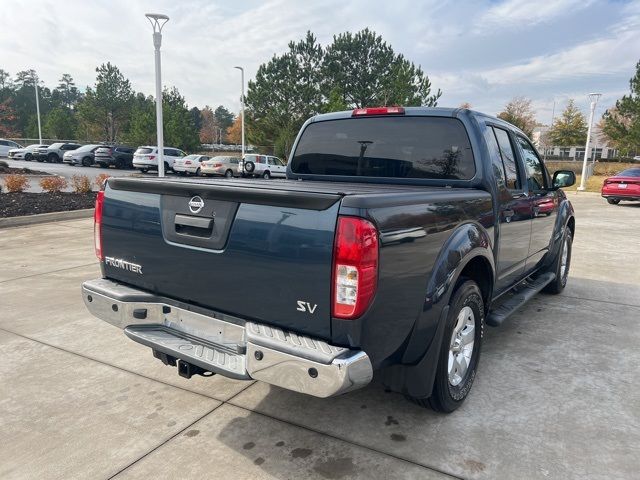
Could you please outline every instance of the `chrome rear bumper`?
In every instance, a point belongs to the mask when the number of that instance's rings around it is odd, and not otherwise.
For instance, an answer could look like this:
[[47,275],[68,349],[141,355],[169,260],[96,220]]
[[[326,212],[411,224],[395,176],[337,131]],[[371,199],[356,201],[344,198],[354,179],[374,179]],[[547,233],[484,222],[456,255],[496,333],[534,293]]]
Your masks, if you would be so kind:
[[106,279],[86,281],[82,286],[82,295],[86,306],[93,315],[123,330],[128,337],[161,353],[211,372],[238,379],[254,379],[295,391],[319,397],[330,397],[363,387],[371,381],[373,375],[371,363],[365,352],[334,346],[322,341],[267,325],[248,321],[209,311],[195,311],[189,306]]

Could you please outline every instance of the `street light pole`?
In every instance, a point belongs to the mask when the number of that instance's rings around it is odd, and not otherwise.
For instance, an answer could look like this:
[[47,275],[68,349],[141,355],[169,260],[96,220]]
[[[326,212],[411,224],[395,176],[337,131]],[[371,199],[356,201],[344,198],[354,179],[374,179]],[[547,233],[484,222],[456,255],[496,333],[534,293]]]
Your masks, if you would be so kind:
[[[242,145],[241,150],[241,156],[242,160],[244,160],[245,154],[245,114],[244,109],[245,109],[244,86],[244,71],[243,67],[237,66],[233,68],[240,70],[241,74],[241,141]],[[244,161],[242,162],[243,174],[244,172]]]
[[164,164],[164,157],[163,122],[162,99],[161,68],[161,56],[160,51],[162,40],[162,36],[161,32],[163,27],[170,18],[162,14],[146,13],[145,15],[150,22],[153,29],[153,41],[155,52],[155,70],[156,92],[156,111],[157,133],[158,163],[158,177],[165,177]]
[[580,185],[577,190],[582,191],[586,190],[585,183],[586,185],[586,179],[587,167],[589,152],[590,137],[591,137],[593,119],[596,106],[598,100],[601,95],[600,93],[591,93],[587,95],[591,102],[590,105],[590,113],[588,130],[586,143],[584,155],[582,172]]
[[42,145],[42,137],[41,124],[40,113],[39,102],[38,81],[37,76],[34,75],[33,78],[35,90],[36,105],[37,113],[38,130],[39,138],[39,144]]

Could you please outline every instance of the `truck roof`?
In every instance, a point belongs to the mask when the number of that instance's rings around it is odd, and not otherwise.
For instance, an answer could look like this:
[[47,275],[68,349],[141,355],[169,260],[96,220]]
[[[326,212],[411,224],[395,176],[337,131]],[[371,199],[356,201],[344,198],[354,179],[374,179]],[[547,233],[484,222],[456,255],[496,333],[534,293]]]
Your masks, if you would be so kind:
[[[464,108],[440,107],[403,107],[405,112],[404,116],[432,116],[451,117],[455,118],[463,114],[474,117],[482,117],[504,125],[516,130],[524,135],[524,133],[519,129],[513,125],[495,116],[486,114],[478,111]],[[309,122],[314,122],[330,120],[352,118],[353,114],[353,110],[348,110],[344,111],[316,115],[309,120]]]

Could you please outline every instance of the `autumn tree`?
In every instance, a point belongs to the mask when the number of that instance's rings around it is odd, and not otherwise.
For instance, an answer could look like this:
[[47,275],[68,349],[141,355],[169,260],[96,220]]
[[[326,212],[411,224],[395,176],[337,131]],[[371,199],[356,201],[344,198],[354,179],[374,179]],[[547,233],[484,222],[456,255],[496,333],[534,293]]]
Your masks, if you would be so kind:
[[199,138],[201,143],[206,144],[214,144],[218,139],[218,126],[212,109],[208,105],[200,111],[201,119],[200,123],[201,127],[199,131]]
[[232,125],[226,130],[226,137],[228,142],[232,144],[236,144],[236,145],[241,143],[241,118],[239,115],[234,118]]
[[16,117],[15,111],[11,104],[11,99],[7,99],[0,103],[0,137],[13,137],[17,135],[17,130],[15,129]]
[[559,118],[555,120],[548,133],[550,142],[554,145],[561,146],[569,146],[584,145],[586,141],[588,127],[584,116],[581,111],[577,108],[573,99],[570,99],[565,109]]
[[640,150],[640,60],[636,65],[636,71],[634,76],[630,80],[630,94],[624,96],[616,102],[615,107],[606,111],[603,117],[602,124],[602,130],[605,135],[612,145],[626,155],[637,155]]
[[535,113],[532,108],[530,99],[521,96],[519,97],[515,97],[510,101],[508,102],[503,111],[498,114],[498,118],[508,122],[522,130],[527,136],[531,136],[536,125]]

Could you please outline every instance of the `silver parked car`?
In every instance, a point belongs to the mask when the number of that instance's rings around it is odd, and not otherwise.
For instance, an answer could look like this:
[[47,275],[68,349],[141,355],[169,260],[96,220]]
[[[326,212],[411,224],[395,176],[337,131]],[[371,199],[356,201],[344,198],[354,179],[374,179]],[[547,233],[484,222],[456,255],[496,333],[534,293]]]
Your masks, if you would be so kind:
[[71,165],[91,166],[94,162],[95,158],[95,151],[103,145],[97,144],[90,144],[88,145],[84,145],[74,150],[66,151],[63,155],[63,163]]
[[233,156],[216,156],[202,163],[201,168],[201,175],[209,175],[224,176],[228,178],[232,178],[239,175],[238,165],[239,167],[240,158]]
[[173,170],[177,173],[182,174],[189,173],[197,175],[200,175],[201,171],[202,162],[206,161],[210,158],[205,155],[192,154],[184,157],[179,158],[175,159],[173,166]]

